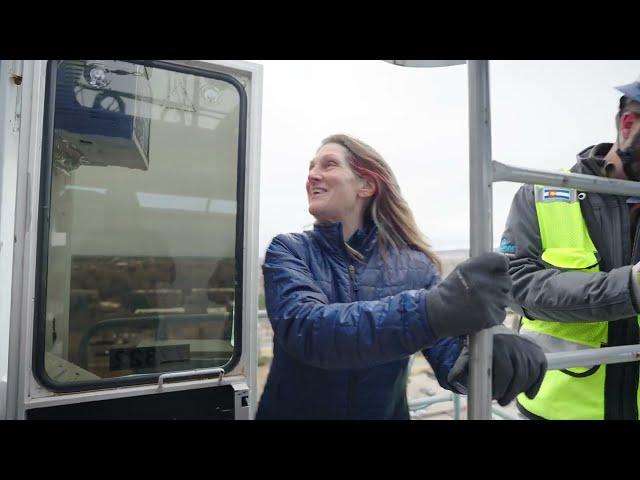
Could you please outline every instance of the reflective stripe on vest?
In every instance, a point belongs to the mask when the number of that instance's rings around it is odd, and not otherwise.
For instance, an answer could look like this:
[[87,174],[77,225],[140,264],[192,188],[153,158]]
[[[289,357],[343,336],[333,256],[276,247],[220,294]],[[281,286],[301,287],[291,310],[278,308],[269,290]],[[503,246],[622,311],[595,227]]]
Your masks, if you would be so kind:
[[[598,254],[589,234],[582,215],[576,191],[572,189],[541,186],[536,185],[534,189],[535,195],[535,204],[540,231],[542,250],[541,260],[549,268],[580,272],[599,272]],[[518,403],[526,410],[540,417],[548,419],[604,419],[605,367],[596,366],[589,368],[576,368],[548,371],[539,392],[533,400],[522,394],[518,395]],[[571,323],[547,321],[541,319],[531,320],[523,316],[521,334],[529,336],[536,340],[547,353],[572,351],[588,348],[599,348],[607,343],[608,322]]]

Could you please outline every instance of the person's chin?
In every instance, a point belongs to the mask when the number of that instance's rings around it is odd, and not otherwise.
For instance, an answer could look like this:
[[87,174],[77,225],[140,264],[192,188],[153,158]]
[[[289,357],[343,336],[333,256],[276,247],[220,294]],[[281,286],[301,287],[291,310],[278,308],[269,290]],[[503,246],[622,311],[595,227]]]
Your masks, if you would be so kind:
[[315,219],[317,223],[324,223],[323,219],[323,215],[316,210],[310,208],[309,211],[309,212]]
[[309,204],[308,210],[311,215],[317,218],[322,215],[322,208],[315,202],[313,202]]
[[331,223],[331,219],[330,221],[327,216],[322,211],[322,209],[316,207],[316,208],[310,206],[308,210],[309,212],[315,219],[317,224]]

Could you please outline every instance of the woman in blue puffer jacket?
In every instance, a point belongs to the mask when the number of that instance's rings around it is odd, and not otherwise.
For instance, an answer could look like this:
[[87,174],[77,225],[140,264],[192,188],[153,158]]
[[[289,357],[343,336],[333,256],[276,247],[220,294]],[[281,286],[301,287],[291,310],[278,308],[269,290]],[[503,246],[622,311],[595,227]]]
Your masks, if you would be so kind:
[[[406,391],[409,357],[421,350],[443,387],[464,394],[468,372],[468,351],[461,344],[460,337],[503,323],[511,282],[507,272],[507,261],[502,255],[490,253],[464,261],[443,281],[439,283],[440,264],[418,227],[389,166],[377,152],[363,142],[346,135],[334,135],[325,139],[310,164],[306,186],[310,213],[317,219],[313,231],[277,235],[268,247],[263,268],[267,312],[274,331],[274,357],[257,413],[256,419],[409,419]],[[493,394],[503,406],[524,390],[530,397],[536,394],[546,370],[546,359],[540,347],[504,328],[494,333]]]

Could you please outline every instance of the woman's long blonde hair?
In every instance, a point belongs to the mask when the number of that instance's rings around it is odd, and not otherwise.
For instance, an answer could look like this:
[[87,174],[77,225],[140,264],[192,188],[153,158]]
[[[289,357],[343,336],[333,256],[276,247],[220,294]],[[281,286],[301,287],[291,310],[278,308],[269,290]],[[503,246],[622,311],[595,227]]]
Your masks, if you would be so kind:
[[[431,249],[428,239],[419,229],[415,221],[413,214],[405,200],[402,196],[396,179],[389,166],[380,154],[367,144],[353,137],[343,134],[334,134],[322,140],[322,146],[332,143],[343,146],[347,151],[347,159],[352,169],[358,176],[372,180],[376,186],[376,192],[365,212],[365,217],[370,217],[378,229],[378,239],[380,252],[384,259],[388,250],[392,248],[399,250],[406,248],[412,248],[423,252],[433,263],[441,273],[441,262]],[[347,245],[351,254],[357,257],[361,256]]]

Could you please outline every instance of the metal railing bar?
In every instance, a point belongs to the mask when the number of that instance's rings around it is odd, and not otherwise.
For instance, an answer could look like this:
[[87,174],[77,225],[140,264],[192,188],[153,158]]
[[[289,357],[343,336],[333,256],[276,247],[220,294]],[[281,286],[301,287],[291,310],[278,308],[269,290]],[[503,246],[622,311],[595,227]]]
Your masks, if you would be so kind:
[[591,175],[530,169],[508,165],[492,160],[493,182],[505,181],[518,183],[535,184],[569,188],[573,188],[582,191],[617,195],[636,196],[640,197],[640,182],[613,179]]

